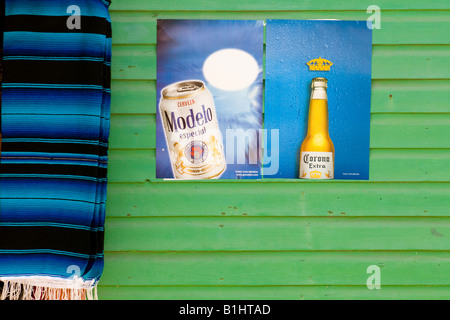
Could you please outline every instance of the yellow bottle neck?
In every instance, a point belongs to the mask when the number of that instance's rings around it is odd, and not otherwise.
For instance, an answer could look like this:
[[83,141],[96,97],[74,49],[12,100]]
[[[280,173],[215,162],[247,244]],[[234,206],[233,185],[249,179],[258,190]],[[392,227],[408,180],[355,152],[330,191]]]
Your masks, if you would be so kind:
[[325,133],[328,134],[329,123],[328,122],[328,112],[327,97],[326,90],[322,88],[316,88],[311,92],[311,97],[309,109],[308,126],[308,135],[323,134]]

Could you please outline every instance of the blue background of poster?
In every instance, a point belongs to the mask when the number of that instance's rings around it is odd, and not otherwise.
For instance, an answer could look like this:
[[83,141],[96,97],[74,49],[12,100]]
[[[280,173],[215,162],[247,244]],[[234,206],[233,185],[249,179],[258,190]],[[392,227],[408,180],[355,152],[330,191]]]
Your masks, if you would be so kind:
[[[306,134],[310,94],[311,80],[316,77],[325,77],[328,81],[329,132],[335,148],[335,179],[369,179],[370,110],[372,30],[367,28],[366,21],[291,20],[267,20],[266,33],[266,60],[265,113],[264,128],[269,129],[279,129],[280,164],[277,174],[269,176],[264,175],[264,178],[298,178],[299,162],[299,149]],[[320,57],[333,62],[330,71],[310,71],[307,62]]]
[[[204,81],[214,98],[219,125],[224,141],[224,146],[226,151],[226,129],[255,129],[257,133],[262,127],[263,47],[263,21],[248,20],[158,20],[157,31],[157,107],[158,109],[162,89],[169,84],[190,79],[196,79]],[[248,52],[257,62],[260,70],[256,80],[250,87],[235,91],[227,91],[216,88],[206,81],[202,70],[203,64],[209,55],[219,50],[228,48],[239,49]],[[156,178],[173,178],[169,156],[167,150],[161,118],[157,110],[156,121]],[[220,179],[253,178],[261,178],[261,163],[251,164],[247,161],[243,164],[238,164],[236,159],[233,164],[227,164],[226,170]],[[236,171],[245,170],[257,172],[255,176],[249,177],[241,177],[236,175]],[[237,156],[238,150],[233,153]]]

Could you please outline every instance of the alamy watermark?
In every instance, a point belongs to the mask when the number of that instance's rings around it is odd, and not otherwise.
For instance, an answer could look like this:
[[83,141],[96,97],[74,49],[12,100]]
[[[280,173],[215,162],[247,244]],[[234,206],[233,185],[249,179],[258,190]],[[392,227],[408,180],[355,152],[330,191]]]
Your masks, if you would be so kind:
[[[262,129],[257,130],[255,129],[226,129],[225,142],[226,140],[226,148],[225,152],[227,164],[257,164],[258,160],[263,166],[263,174],[266,176],[275,175],[279,169],[279,129],[270,129],[272,130]],[[268,152],[269,149],[268,144],[270,138],[270,155]]]
[[369,265],[366,271],[367,274],[371,274],[367,279],[366,284],[368,289],[370,290],[377,289],[381,289],[381,270],[379,266],[377,265]]
[[72,275],[68,278],[74,280],[75,279],[80,278],[81,274],[81,270],[79,266],[77,265],[69,265],[66,270],[67,273]]
[[371,5],[367,8],[366,12],[372,15],[368,17],[367,22],[367,27],[370,29],[381,29],[381,10],[379,6],[375,5]]
[[75,5],[70,5],[67,9],[67,13],[71,14],[72,15],[67,18],[66,24],[67,28],[71,30],[76,29],[81,29],[81,10],[79,6]]

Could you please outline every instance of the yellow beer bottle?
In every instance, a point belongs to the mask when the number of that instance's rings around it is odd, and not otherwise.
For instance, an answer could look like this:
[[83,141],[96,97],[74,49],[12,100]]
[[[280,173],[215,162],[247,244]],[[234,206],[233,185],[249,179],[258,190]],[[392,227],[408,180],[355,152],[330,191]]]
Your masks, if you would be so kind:
[[327,87],[327,79],[323,78],[313,78],[311,86],[311,93],[308,120],[308,127],[307,134],[301,146],[300,153],[300,164],[299,177],[307,179],[334,179],[334,146],[329,134],[328,112]]

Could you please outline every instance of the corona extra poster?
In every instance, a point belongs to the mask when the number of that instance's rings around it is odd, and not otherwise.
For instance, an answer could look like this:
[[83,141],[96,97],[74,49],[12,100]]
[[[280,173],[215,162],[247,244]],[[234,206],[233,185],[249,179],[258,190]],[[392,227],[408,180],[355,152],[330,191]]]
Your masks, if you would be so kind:
[[352,179],[365,180],[369,178],[370,109],[371,76],[372,30],[367,27],[366,21],[308,20],[267,20],[266,35],[265,129],[271,131],[278,130],[279,139],[275,143],[269,139],[268,144],[271,153],[279,152],[279,167],[277,172],[268,176],[263,169],[263,178],[275,178]]
[[157,101],[156,124],[156,177],[171,179],[261,179],[261,167],[259,134],[262,128],[263,48],[263,21],[231,20],[157,20]]

